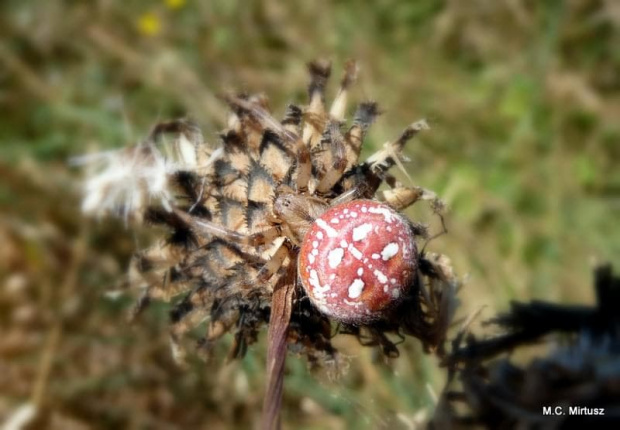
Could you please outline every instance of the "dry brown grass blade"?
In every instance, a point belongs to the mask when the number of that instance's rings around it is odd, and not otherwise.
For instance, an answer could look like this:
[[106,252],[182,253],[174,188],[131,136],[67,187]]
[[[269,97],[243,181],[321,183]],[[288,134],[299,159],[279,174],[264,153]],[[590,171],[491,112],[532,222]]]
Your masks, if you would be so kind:
[[39,75],[36,70],[32,68],[18,56],[4,43],[0,43],[0,63],[6,68],[5,70],[15,75],[24,87],[24,89],[38,99],[48,102],[53,102],[56,97],[56,93],[53,88],[48,85]]
[[[62,314],[57,316],[47,335],[38,366],[36,379],[33,385],[30,401],[35,408],[38,415],[49,400],[48,396],[50,379],[53,378],[54,364],[62,341],[63,335],[64,323]],[[63,283],[60,290],[60,298],[62,302],[69,300],[74,294],[79,285],[78,276],[87,254],[87,245],[88,229],[86,224],[82,224],[80,235],[76,238],[72,248],[73,254]]]
[[[142,52],[129,46],[112,32],[102,26],[92,25],[87,32],[89,38],[100,51],[101,55],[117,59],[121,61],[127,73],[138,76],[151,86],[169,92],[185,102],[191,112],[201,112],[205,118],[211,118],[214,123],[225,123],[224,111],[214,94],[205,86],[199,76],[181,60],[173,62],[167,61],[161,56],[146,55]],[[176,84],[172,86],[168,85],[173,80]]]
[[296,266],[291,264],[287,269],[287,276],[283,276],[274,290],[273,294],[268,336],[267,371],[267,387],[263,407],[262,430],[273,430],[280,427],[280,411],[282,399],[284,376],[284,369],[287,350],[287,336],[292,310],[292,305],[295,287],[294,279]]

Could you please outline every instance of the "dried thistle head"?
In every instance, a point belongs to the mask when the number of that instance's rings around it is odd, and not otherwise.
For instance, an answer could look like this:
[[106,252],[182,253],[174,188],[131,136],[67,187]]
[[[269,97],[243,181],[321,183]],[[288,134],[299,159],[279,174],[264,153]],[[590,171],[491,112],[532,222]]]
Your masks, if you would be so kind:
[[[206,319],[208,328],[199,345],[207,357],[220,336],[233,332],[235,341],[228,357],[242,357],[263,326],[269,323],[268,369],[271,376],[265,415],[273,420],[277,410],[284,358],[288,349],[307,356],[311,364],[337,363],[337,353],[331,342],[333,331],[356,336],[362,344],[378,346],[388,358],[399,353],[390,335],[419,337],[426,349],[440,352],[455,308],[457,282],[447,257],[425,253],[417,242],[428,237],[424,226],[406,218],[400,211],[420,200],[428,200],[441,218],[442,203],[434,193],[417,186],[404,186],[388,171],[396,165],[402,167],[404,145],[428,126],[425,121],[415,122],[365,161],[359,160],[364,138],[379,113],[376,102],[362,102],[349,122],[345,119],[349,90],[358,73],[354,61],[346,64],[337,95],[329,108],[325,105],[325,88],[332,69],[327,61],[310,62],[309,102],[306,106],[289,105],[281,121],[271,116],[265,96],[227,95],[222,97],[231,109],[226,130],[222,131],[217,145],[208,144],[193,122],[181,120],[158,124],[142,146],[116,154],[109,166],[87,182],[86,209],[114,209],[122,214],[141,213],[138,219],[168,227],[169,235],[151,248],[138,252],[131,264],[129,282],[144,291],[135,311],[136,315],[153,299],[173,300],[171,338],[175,356],[181,360],[185,352],[180,343],[185,333]],[[175,134],[172,150],[155,150],[165,134]],[[329,301],[338,299],[345,312],[327,312]],[[124,168],[122,174],[115,175],[118,164]],[[122,180],[115,188],[110,178]],[[136,168],[134,177],[125,167]],[[132,157],[148,154],[137,162]]]

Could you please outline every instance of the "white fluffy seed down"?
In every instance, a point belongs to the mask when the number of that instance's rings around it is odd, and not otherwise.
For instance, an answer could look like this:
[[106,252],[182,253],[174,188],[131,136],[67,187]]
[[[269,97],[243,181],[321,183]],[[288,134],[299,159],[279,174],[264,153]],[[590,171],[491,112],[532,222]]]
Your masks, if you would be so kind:
[[[72,164],[84,166],[87,172],[87,178],[84,184],[84,197],[82,203],[82,212],[91,215],[115,215],[127,220],[131,217],[139,214],[148,206],[156,202],[169,211],[174,200],[170,180],[172,175],[181,170],[194,170],[207,167],[223,155],[223,147],[214,150],[204,165],[197,166],[196,155],[192,144],[182,135],[175,143],[174,148],[159,148],[153,143],[144,143],[117,150],[100,152],[76,157],[71,160]],[[169,153],[177,153],[176,157],[165,155]]]

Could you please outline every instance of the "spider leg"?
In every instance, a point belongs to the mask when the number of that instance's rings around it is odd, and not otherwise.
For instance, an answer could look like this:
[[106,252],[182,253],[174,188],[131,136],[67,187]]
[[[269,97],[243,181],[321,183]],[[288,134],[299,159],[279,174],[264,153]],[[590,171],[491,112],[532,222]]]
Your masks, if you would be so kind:
[[328,169],[323,177],[320,181],[316,189],[317,194],[323,195],[329,192],[332,188],[341,178],[347,166],[347,162],[344,141],[343,137],[340,131],[339,122],[335,120],[330,121],[328,126],[329,136],[329,140],[331,144],[332,158],[332,165],[330,169]]
[[370,197],[370,192],[371,190],[366,182],[358,182],[346,191],[342,193],[335,198],[331,200],[330,205],[334,206],[342,203],[346,203],[357,199]]
[[256,281],[260,283],[266,282],[268,280],[282,267],[285,260],[292,252],[292,244],[289,239],[285,239],[268,261],[261,268],[258,273],[256,277]]
[[400,354],[398,349],[394,343],[388,338],[382,330],[378,330],[371,328],[370,330],[370,334],[375,340],[374,344],[380,346],[383,353],[385,357],[390,358],[397,358]]
[[312,165],[311,163],[310,152],[307,146],[302,142],[304,141],[299,140],[300,146],[299,151],[297,157],[297,166],[298,172],[296,182],[296,188],[299,193],[303,193],[307,192],[308,188],[308,183],[311,177]]
[[384,202],[397,211],[402,211],[420,200],[426,200],[430,202],[434,214],[439,218],[441,227],[440,231],[429,236],[426,226],[409,221],[415,234],[426,238],[422,253],[430,241],[447,233],[447,229],[444,216],[445,204],[435,193],[424,188],[415,186],[411,187],[398,186],[392,189],[381,191],[377,193],[379,200]]
[[190,227],[196,234],[206,236],[214,236],[232,242],[252,246],[259,246],[269,242],[281,236],[282,232],[281,226],[275,225],[258,232],[251,234],[243,234],[225,227],[219,224],[209,221],[200,219],[192,216],[178,209],[173,209],[176,215],[190,226]]
[[302,136],[302,140],[309,148],[313,148],[319,144],[324,127],[324,123],[326,118],[325,107],[325,87],[330,76],[331,72],[331,63],[328,61],[314,61],[308,64],[308,70],[310,74],[310,82],[308,90],[310,99],[309,104],[305,112],[305,121]]
[[353,124],[345,136],[346,154],[347,162],[348,162],[346,170],[351,168],[357,164],[359,157],[363,141],[370,126],[379,114],[378,105],[374,102],[366,102],[359,105],[354,116]]
[[397,184],[397,186],[391,189],[381,191],[377,193],[379,200],[384,202],[396,210],[401,211],[407,208],[420,200],[424,200],[429,201],[434,214],[439,218],[441,228],[438,232],[433,234],[429,237],[425,227],[412,222],[411,224],[418,235],[427,237],[423,250],[433,240],[447,233],[448,232],[444,216],[445,208],[445,204],[434,192],[418,186],[407,187]]
[[443,235],[448,233],[448,230],[446,225],[445,218],[443,213],[435,209],[434,208],[434,213],[439,217],[441,226],[441,230],[427,238],[427,239],[422,249],[422,252],[425,252],[427,245],[433,240]]
[[303,113],[301,108],[295,105],[291,104],[287,106],[287,107],[282,123],[283,126],[286,131],[294,134],[295,135],[299,135],[300,131],[300,126],[302,119]]

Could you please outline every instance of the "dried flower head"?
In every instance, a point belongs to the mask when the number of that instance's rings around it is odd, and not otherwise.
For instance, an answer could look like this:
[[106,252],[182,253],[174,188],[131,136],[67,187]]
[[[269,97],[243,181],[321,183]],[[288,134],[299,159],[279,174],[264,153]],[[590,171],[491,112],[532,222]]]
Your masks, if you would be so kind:
[[[175,355],[180,361],[185,353],[180,342],[186,332],[206,319],[209,323],[199,349],[208,356],[214,343],[227,332],[235,334],[230,358],[243,356],[263,326],[269,323],[268,367],[270,379],[265,408],[265,428],[274,426],[282,387],[282,371],[287,348],[308,357],[311,364],[337,363],[337,353],[331,343],[334,331],[355,336],[365,345],[378,345],[388,358],[399,354],[390,336],[412,335],[421,339],[427,350],[441,350],[454,311],[457,282],[446,257],[426,254],[417,243],[426,237],[426,229],[398,212],[420,200],[428,200],[439,214],[442,204],[435,194],[420,187],[403,185],[389,171],[394,165],[402,166],[404,145],[428,125],[423,121],[415,122],[365,161],[359,160],[364,138],[380,112],[375,102],[362,102],[350,122],[345,119],[349,89],[357,77],[357,65],[347,62],[336,97],[329,109],[325,106],[325,88],[332,69],[327,61],[310,62],[309,105],[289,105],[281,121],[271,116],[265,96],[229,95],[222,97],[231,109],[228,124],[215,147],[205,143],[198,129],[186,119],[157,125],[145,143],[113,155],[103,155],[106,165],[87,182],[86,208],[128,214],[139,211],[146,222],[168,226],[169,236],[148,250],[139,251],[131,263],[130,282],[145,291],[136,309],[136,315],[153,299],[173,299],[171,336]],[[316,296],[332,287],[321,280],[317,288],[309,278],[314,272],[304,264],[315,258],[333,259],[326,264],[335,264],[337,258],[357,273],[363,264],[368,273],[350,279],[348,300],[337,304],[350,316],[353,308],[378,310],[371,318],[342,318],[318,304]],[[360,224],[349,216],[350,226],[321,218],[339,208],[352,208],[361,200],[381,217],[397,220],[393,225],[380,226],[372,216]],[[299,255],[317,239],[317,227],[335,243],[348,242],[340,251],[317,252],[299,265]],[[365,245],[370,254],[357,259],[361,247],[351,235],[361,235],[369,225],[389,240]],[[156,144],[165,133],[175,133],[176,161],[156,149]],[[370,295],[364,293],[362,283],[382,287]],[[371,296],[374,303],[363,308],[359,300]],[[380,255],[373,270],[374,254]],[[390,285],[384,298],[383,285]]]

